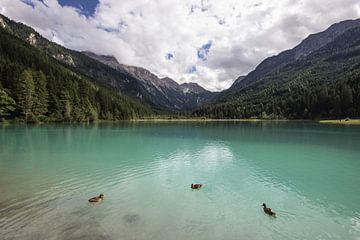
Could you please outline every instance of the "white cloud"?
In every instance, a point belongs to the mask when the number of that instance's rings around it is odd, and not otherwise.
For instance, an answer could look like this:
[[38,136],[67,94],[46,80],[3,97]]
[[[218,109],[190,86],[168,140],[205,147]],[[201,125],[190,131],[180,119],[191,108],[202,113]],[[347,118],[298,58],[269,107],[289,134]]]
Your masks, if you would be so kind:
[[[219,90],[229,87],[236,78],[249,72],[265,58],[286,49],[293,47],[308,35],[323,30],[333,23],[347,19],[360,17],[360,5],[357,0],[336,0],[332,1],[324,0],[281,0],[277,1],[263,0],[256,1],[250,0],[181,0],[135,0],[101,0],[93,17],[81,16],[76,8],[60,6],[56,0],[44,0],[45,5],[39,1],[34,0],[34,9],[19,0],[0,0],[0,11],[13,19],[29,24],[46,37],[69,48],[79,50],[89,50],[97,53],[114,55],[121,63],[140,66],[148,69],[161,77],[168,76],[179,82],[195,81],[206,88],[212,90]],[[211,47],[206,54],[206,60],[198,59],[197,50],[211,41]],[[173,54],[171,61],[165,57],[169,53]],[[188,71],[196,65],[196,73]]]

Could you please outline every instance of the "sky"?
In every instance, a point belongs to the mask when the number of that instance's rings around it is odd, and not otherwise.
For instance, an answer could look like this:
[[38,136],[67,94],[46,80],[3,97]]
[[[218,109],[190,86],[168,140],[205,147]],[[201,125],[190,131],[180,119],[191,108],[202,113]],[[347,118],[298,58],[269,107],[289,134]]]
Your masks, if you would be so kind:
[[343,20],[360,18],[360,0],[354,0],[199,0],[8,0],[0,0],[0,13],[31,26],[43,36],[68,48],[81,51],[91,51],[95,53],[115,56],[120,63],[143,67],[161,77],[167,76],[180,83],[187,82],[196,82],[208,90],[217,91],[228,88],[237,77],[248,74],[265,58],[294,47],[310,34],[325,30],[332,24]]

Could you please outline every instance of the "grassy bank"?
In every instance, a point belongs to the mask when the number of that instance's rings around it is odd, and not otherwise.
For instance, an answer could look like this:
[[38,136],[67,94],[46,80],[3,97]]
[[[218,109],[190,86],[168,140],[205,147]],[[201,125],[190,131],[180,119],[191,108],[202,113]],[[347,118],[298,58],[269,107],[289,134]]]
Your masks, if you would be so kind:
[[322,123],[329,124],[333,124],[350,125],[360,125],[360,119],[341,119],[339,120],[321,120],[318,122]]

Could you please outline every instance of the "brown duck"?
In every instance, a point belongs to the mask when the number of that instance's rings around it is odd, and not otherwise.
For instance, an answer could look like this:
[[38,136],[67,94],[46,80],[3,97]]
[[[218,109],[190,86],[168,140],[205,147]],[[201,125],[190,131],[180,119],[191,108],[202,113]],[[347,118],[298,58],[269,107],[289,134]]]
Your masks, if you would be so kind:
[[191,189],[199,189],[203,187],[203,184],[191,184]]
[[262,204],[264,212],[269,215],[271,216],[275,216],[277,214],[271,210],[273,209],[267,207],[265,203]]
[[88,200],[89,202],[93,203],[97,202],[101,202],[104,198],[104,195],[103,194],[99,194],[101,195],[92,198]]

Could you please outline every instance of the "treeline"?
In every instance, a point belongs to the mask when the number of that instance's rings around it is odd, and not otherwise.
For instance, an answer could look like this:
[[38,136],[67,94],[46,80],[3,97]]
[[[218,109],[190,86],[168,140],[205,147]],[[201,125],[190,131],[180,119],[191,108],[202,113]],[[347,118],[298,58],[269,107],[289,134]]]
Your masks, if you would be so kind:
[[16,119],[28,122],[61,121],[77,122],[88,121],[93,121],[98,119],[109,120],[118,120],[138,118],[152,114],[151,109],[138,101],[120,93],[106,86],[101,85],[83,75],[75,73],[60,64],[50,57],[44,54],[20,39],[0,29],[0,119]]
[[285,84],[275,83],[270,84],[260,91],[255,91],[257,86],[247,89],[242,93],[236,96],[231,97],[231,101],[221,102],[198,109],[193,112],[193,115],[197,117],[222,118],[250,118],[273,119],[297,119],[338,118],[360,118],[360,71],[354,71],[335,81],[327,81],[320,76],[321,79],[312,79],[317,77],[313,75],[309,78],[305,76]]

